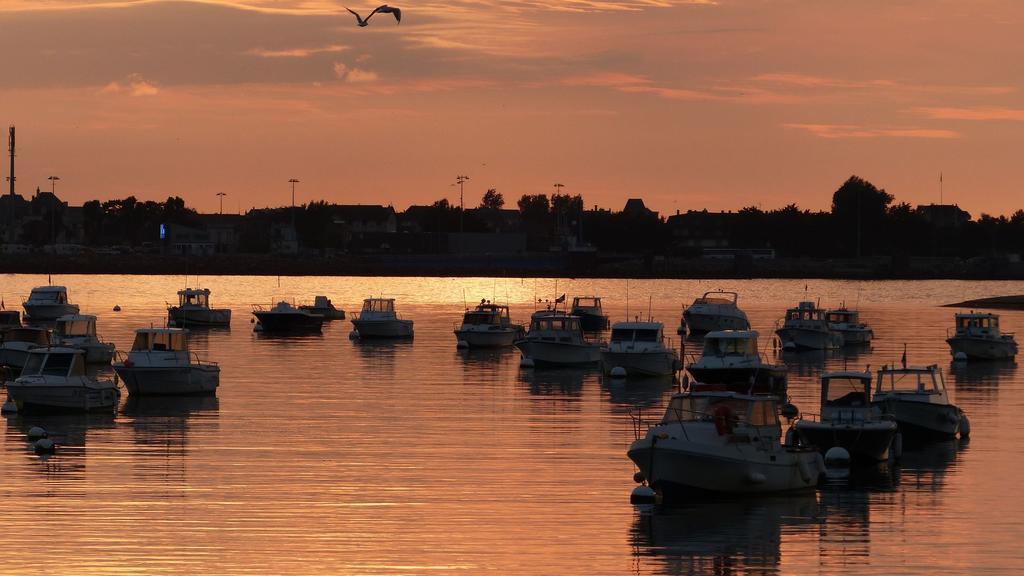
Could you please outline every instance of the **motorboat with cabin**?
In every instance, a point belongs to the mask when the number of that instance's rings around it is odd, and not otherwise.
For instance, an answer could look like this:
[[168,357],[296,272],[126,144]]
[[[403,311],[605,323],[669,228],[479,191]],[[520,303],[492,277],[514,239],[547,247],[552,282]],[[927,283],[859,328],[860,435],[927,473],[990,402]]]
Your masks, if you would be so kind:
[[484,298],[474,309],[465,311],[461,324],[455,328],[454,333],[458,343],[463,343],[470,348],[487,348],[511,346],[517,340],[522,338],[525,334],[524,326],[511,322],[508,306],[495,304]]
[[179,327],[222,327],[230,325],[231,315],[231,308],[214,309],[210,307],[210,290],[205,288],[186,288],[177,292],[178,298],[178,306],[168,306],[168,325]]
[[524,337],[514,342],[524,358],[532,361],[536,365],[549,365],[558,366],[595,364],[601,359],[601,343],[588,341],[584,334],[579,317],[557,311],[550,311],[545,313],[534,313],[528,330]]
[[700,385],[710,385],[738,392],[747,393],[774,394],[780,397],[786,395],[788,368],[785,364],[774,364],[765,360],[759,351],[758,342],[759,332],[750,330],[725,330],[709,332],[705,336],[701,356],[686,367],[688,371]]
[[825,468],[822,457],[815,449],[783,444],[776,397],[769,395],[750,395],[727,391],[693,391],[674,394],[661,421],[647,430],[645,435],[632,443],[628,450],[628,456],[640,470],[638,478],[667,499],[704,493],[755,494],[814,490]]
[[328,297],[323,295],[317,295],[314,299],[314,303],[311,305],[308,304],[300,305],[299,308],[317,314],[323,315],[325,321],[336,320],[341,320],[345,319],[345,313],[343,310],[336,308]]
[[612,325],[610,339],[606,347],[601,349],[601,363],[604,373],[614,375],[613,371],[617,368],[623,369],[626,376],[665,376],[674,374],[680,369],[681,364],[678,352],[666,343],[664,335],[664,325],[660,322],[634,320],[636,321],[617,322]]
[[363,301],[362,309],[359,314],[351,320],[355,330],[360,338],[412,338],[414,334],[414,321],[407,319],[401,319],[395,311],[395,300],[391,298],[368,298]]
[[870,343],[874,336],[873,331],[867,324],[860,321],[859,316],[859,311],[847,309],[844,304],[838,308],[826,310],[826,320],[831,331],[840,333],[843,338],[843,345],[857,345]]
[[219,385],[220,369],[218,363],[199,360],[198,356],[189,349],[189,330],[179,328],[138,328],[131,350],[112,366],[124,384],[130,395],[181,395],[214,394]]
[[253,314],[257,319],[256,331],[265,332],[321,332],[324,317],[296,307],[286,301],[280,301],[268,309],[258,304],[253,305]]
[[852,463],[874,463],[887,460],[896,441],[897,421],[891,417],[883,417],[879,407],[871,405],[872,374],[868,371],[837,371],[824,373],[821,377],[821,396],[820,413],[816,418],[805,413],[793,424],[793,429],[801,444],[814,447],[824,454],[833,447],[841,447],[848,452]]
[[49,346],[51,342],[50,331],[44,328],[30,327],[19,327],[0,331],[0,365],[21,369],[28,359],[29,351],[35,348]]
[[583,331],[598,331],[607,329],[609,326],[609,320],[608,316],[604,314],[600,297],[594,296],[579,296],[573,298],[570,314],[579,317]]
[[817,307],[814,302],[802,301],[797,307],[788,309],[782,325],[775,331],[784,349],[825,350],[841,348],[843,344],[843,336],[838,332],[831,330],[825,315],[825,311]]
[[957,436],[966,437],[970,432],[969,422],[965,413],[958,407],[950,403],[941,370],[937,365],[907,367],[904,363],[903,367],[885,366],[878,370],[872,403],[883,414],[894,418],[904,439],[913,441],[953,439]]
[[6,310],[0,309],[0,331],[9,328],[22,327],[20,312],[16,310]]
[[23,304],[27,317],[33,321],[52,321],[62,316],[79,313],[79,306],[69,303],[66,286],[41,286],[32,289],[29,297]]
[[52,336],[54,344],[80,349],[85,353],[84,359],[87,364],[109,364],[113,358],[115,350],[114,344],[101,341],[97,335],[96,324],[96,317],[92,315],[67,315],[57,319]]
[[116,410],[120,399],[120,390],[112,380],[99,380],[86,375],[84,352],[78,349],[63,347],[39,347],[30,350],[24,367],[19,377],[6,383],[8,398],[15,403],[19,412],[42,411],[76,411],[83,412]]
[[750,324],[746,314],[737,306],[738,296],[737,292],[715,291],[710,291],[695,300],[683,313],[683,321],[691,336],[701,336],[709,332],[727,330],[750,330]]
[[1011,359],[1015,357],[1018,351],[1018,346],[1012,334],[1000,332],[998,315],[990,313],[972,312],[966,313],[955,313],[955,329],[946,340],[950,347],[954,359],[995,360]]

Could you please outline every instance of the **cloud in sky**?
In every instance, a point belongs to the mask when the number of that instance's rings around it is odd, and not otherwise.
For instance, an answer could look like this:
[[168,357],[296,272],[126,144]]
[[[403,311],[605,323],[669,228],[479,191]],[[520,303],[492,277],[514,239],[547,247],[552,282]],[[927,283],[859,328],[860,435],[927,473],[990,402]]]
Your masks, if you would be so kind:
[[1010,108],[986,106],[979,107],[927,107],[916,109],[917,112],[931,119],[946,120],[995,121],[1024,122],[1024,108]]
[[141,74],[137,73],[133,73],[123,80],[110,82],[101,89],[101,93],[110,94],[126,94],[134,97],[143,96],[152,96],[159,93],[157,86],[143,78]]
[[830,139],[843,139],[850,138],[859,139],[882,138],[914,138],[937,139],[948,139],[961,137],[959,133],[952,130],[915,127],[874,127],[846,124],[812,124],[790,123],[784,126],[793,129],[803,130],[821,138]]

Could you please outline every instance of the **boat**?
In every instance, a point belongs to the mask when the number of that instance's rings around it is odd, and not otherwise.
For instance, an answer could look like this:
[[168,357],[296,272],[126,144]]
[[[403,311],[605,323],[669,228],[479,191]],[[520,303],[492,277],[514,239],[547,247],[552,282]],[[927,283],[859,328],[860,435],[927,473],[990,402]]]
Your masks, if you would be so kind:
[[671,375],[678,371],[681,366],[680,358],[676,350],[666,345],[663,331],[665,326],[660,322],[650,321],[614,322],[611,331],[611,336],[607,346],[601,349],[601,363],[604,373],[613,375],[613,369],[622,368],[627,376],[660,376]]
[[216,327],[229,326],[231,318],[231,308],[216,309],[210,308],[209,301],[210,289],[190,288],[186,288],[177,292],[179,302],[177,306],[168,306],[168,325],[182,327],[198,327],[207,326]]
[[217,363],[199,360],[195,353],[189,350],[189,330],[180,328],[144,328],[135,330],[136,336],[130,351],[112,366],[124,384],[130,395],[171,395],[214,394],[219,385],[220,369]]
[[115,349],[114,344],[102,342],[98,337],[96,331],[96,317],[92,315],[67,315],[57,319],[52,337],[54,344],[83,350],[85,354],[84,359],[87,364],[109,364],[113,358]]
[[9,328],[22,327],[20,312],[16,310],[0,310],[0,330]]
[[511,346],[515,340],[522,338],[525,333],[523,325],[511,322],[508,306],[495,304],[486,300],[482,300],[474,309],[465,311],[461,324],[455,329],[454,333],[458,343],[463,343],[470,348],[479,348]]
[[969,313],[955,313],[955,326],[954,331],[946,340],[950,347],[954,359],[995,360],[1013,359],[1018,351],[1018,346],[1012,334],[1000,332],[998,315],[989,313],[977,313],[973,311]]
[[44,328],[28,327],[6,329],[0,333],[0,365],[21,369],[25,364],[30,350],[39,347],[45,347],[50,345],[50,331]]
[[268,309],[258,304],[253,304],[253,314],[257,320],[256,331],[269,332],[321,332],[324,317],[296,307],[285,301],[280,301]]
[[316,295],[313,304],[300,305],[299,308],[317,314],[323,315],[325,321],[336,320],[341,320],[345,319],[345,311],[336,308],[327,296]]
[[867,324],[860,321],[858,311],[848,309],[843,305],[838,308],[827,310],[825,316],[831,331],[841,333],[844,345],[857,345],[870,343],[874,336],[873,331]]
[[709,332],[705,335],[703,349],[700,357],[687,366],[687,370],[700,385],[712,385],[725,389],[743,393],[773,394],[781,397],[786,395],[788,368],[785,364],[773,364],[765,360],[759,352],[758,343],[759,332],[749,330],[726,330]]
[[351,320],[359,338],[412,338],[414,334],[413,321],[399,318],[394,307],[395,300],[391,298],[366,298],[363,302],[362,308],[359,314]]
[[823,459],[817,451],[806,447],[783,444],[776,397],[769,395],[750,395],[727,391],[692,391],[674,394],[661,421],[651,427],[628,448],[628,456],[640,470],[637,479],[644,482],[667,499],[710,493],[753,494],[814,490],[824,469]]
[[694,301],[683,313],[683,323],[688,329],[691,336],[701,336],[709,332],[727,330],[750,330],[749,321],[745,313],[737,306],[738,296],[737,292],[715,291],[710,291]]
[[38,347],[30,351],[24,368],[18,378],[6,383],[8,396],[16,405],[19,412],[40,411],[115,411],[120,399],[120,390],[112,380],[99,380],[86,376],[83,351],[66,347]]
[[954,438],[958,435],[965,437],[969,435],[969,423],[965,414],[960,408],[950,403],[942,374],[938,366],[934,364],[922,367],[907,367],[883,366],[877,373],[872,405],[880,409],[882,414],[891,416],[898,423],[899,431],[905,440],[914,441],[941,440]]
[[34,321],[52,321],[62,316],[79,313],[79,307],[68,302],[67,289],[63,286],[42,286],[33,288],[28,299],[23,304],[27,317]]
[[599,362],[601,355],[601,344],[587,340],[583,332],[579,317],[557,311],[551,311],[544,313],[533,313],[529,329],[523,338],[517,340],[513,343],[520,351],[523,357],[539,365],[552,365],[556,366],[593,364]]
[[816,419],[805,413],[794,423],[793,428],[801,444],[814,447],[824,454],[832,447],[841,447],[847,451],[852,463],[874,463],[888,459],[897,435],[897,422],[890,417],[883,417],[879,408],[871,404],[872,373],[865,371],[837,371],[824,373],[821,377],[821,398],[820,413]]
[[797,307],[788,309],[782,326],[775,331],[784,349],[800,349],[821,350],[841,348],[843,344],[843,335],[831,330],[825,316],[825,311],[817,307],[812,301],[801,301]]
[[579,297],[574,297],[570,313],[579,318],[583,330],[588,331],[598,331],[607,329],[609,326],[609,320],[608,316],[604,315],[601,302],[601,298],[596,296],[581,296]]

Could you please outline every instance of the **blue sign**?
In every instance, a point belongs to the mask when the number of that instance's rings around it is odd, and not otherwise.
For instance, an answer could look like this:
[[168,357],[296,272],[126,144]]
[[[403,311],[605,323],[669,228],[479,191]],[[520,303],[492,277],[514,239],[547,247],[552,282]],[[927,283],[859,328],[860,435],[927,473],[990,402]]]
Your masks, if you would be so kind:
[[159,232],[159,236],[161,240],[166,239],[166,229],[165,224],[160,224]]

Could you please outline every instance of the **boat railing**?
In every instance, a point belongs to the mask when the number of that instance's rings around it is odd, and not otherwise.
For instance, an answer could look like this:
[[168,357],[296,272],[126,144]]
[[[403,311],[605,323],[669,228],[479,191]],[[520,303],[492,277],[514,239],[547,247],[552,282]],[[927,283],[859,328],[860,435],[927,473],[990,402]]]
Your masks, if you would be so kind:
[[[214,361],[204,360],[200,359],[195,351],[186,351],[187,354],[190,360],[190,364],[204,366],[216,366],[219,364]],[[129,356],[130,352],[115,350],[115,362],[123,364],[128,364]],[[181,351],[168,350],[164,351],[150,350],[140,351],[142,350],[134,350],[133,353],[144,353],[148,356],[152,353],[156,352],[163,353],[171,352],[176,353]]]

